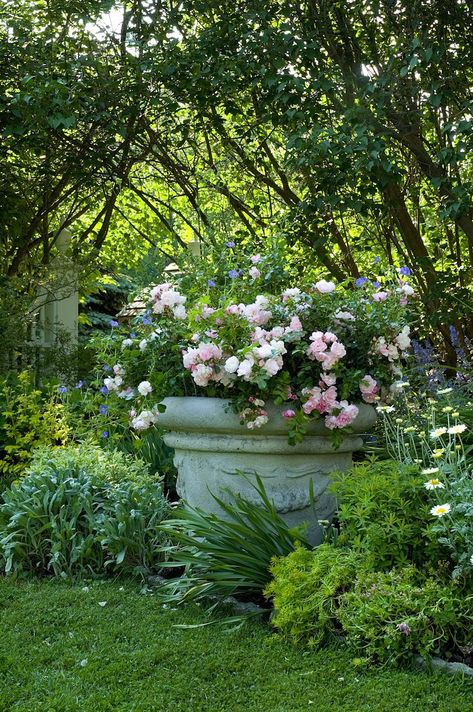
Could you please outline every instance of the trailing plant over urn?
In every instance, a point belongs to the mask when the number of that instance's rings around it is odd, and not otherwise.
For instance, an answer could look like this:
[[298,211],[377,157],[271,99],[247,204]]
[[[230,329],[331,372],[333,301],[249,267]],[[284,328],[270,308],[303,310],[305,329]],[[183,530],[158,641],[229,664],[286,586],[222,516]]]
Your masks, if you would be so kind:
[[389,389],[401,376],[400,366],[410,347],[408,317],[409,303],[415,296],[404,272],[391,275],[383,284],[363,278],[337,285],[325,280],[298,286],[291,284],[276,294],[268,292],[268,283],[264,280],[265,258],[260,255],[247,256],[245,269],[229,270],[220,287],[209,279],[205,295],[195,298],[182,292],[178,285],[166,282],[147,290],[148,309],[125,332],[114,323],[110,336],[99,344],[104,372],[95,385],[112,404],[119,405],[134,430],[140,432],[159,422],[160,402],[165,396],[197,395],[230,399],[234,409],[249,429],[259,428],[267,422],[267,402],[271,400],[281,405],[281,417],[290,422],[289,439],[294,444],[302,439],[309,420],[322,417],[326,427],[336,433],[349,427],[358,413],[357,402],[375,403],[389,395]]

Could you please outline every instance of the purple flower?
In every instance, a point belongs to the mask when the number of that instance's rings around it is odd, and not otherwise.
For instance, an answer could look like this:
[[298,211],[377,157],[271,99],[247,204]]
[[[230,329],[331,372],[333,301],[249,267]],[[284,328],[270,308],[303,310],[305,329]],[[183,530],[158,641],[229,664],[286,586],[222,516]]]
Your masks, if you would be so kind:
[[374,261],[375,264],[378,264],[380,262],[380,258],[379,256],[375,256]]
[[104,404],[103,404],[99,406],[99,412],[102,416],[103,415],[107,414],[108,410],[108,406]]
[[399,273],[404,276],[408,276],[411,275],[411,271],[409,267],[405,266],[404,266],[399,269]]
[[110,327],[112,327],[113,328],[119,326],[118,321],[111,319],[109,322]]
[[142,317],[141,321],[143,325],[149,325],[152,323],[152,319],[146,316]]
[[211,279],[210,278],[207,282],[208,286],[211,287],[215,287],[215,281]]
[[68,389],[67,388],[66,386],[59,386],[58,388],[58,392],[61,393],[66,393]]
[[364,285],[364,284],[368,282],[368,278],[366,277],[360,277],[355,281],[355,285],[358,287],[360,287]]
[[232,279],[234,279],[238,277],[239,275],[238,271],[233,269],[228,272],[228,276]]
[[373,287],[375,287],[377,289],[381,286],[379,282],[377,281],[373,281],[372,283]]
[[76,383],[75,388],[78,389],[82,388],[83,384],[83,382],[84,381],[80,380]]
[[101,438],[104,439],[108,438],[109,434],[108,431],[104,430],[101,434]]
[[456,347],[459,345],[459,336],[457,331],[453,325],[450,325],[449,328],[450,335],[453,346]]
[[108,372],[112,370],[112,367],[110,365],[106,364],[105,363],[102,367],[103,371]]
[[396,629],[400,632],[407,636],[411,634],[411,630],[407,623],[403,622],[396,626]]
[[131,332],[129,336],[131,337],[129,338],[134,338],[136,337],[136,333],[135,332]]
[[235,247],[235,242],[233,241],[229,241],[225,243],[226,247],[231,248]]
[[107,395],[109,394],[109,390],[106,386],[102,386],[100,389],[100,391],[103,395]]

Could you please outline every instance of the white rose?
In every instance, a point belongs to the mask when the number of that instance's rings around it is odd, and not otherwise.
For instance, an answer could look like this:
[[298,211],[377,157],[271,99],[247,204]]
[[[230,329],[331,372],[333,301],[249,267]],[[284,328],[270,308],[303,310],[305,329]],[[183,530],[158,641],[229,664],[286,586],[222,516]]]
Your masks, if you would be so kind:
[[271,344],[266,343],[262,345],[262,346],[255,349],[255,353],[257,357],[263,359],[268,358],[272,356],[272,349],[270,345]]
[[146,396],[153,391],[152,387],[149,381],[141,381],[137,388],[139,392],[142,396]]
[[333,282],[324,280],[322,280],[324,279],[320,280],[314,285],[317,290],[321,293],[329,293],[333,292],[336,288],[336,286]]
[[237,371],[240,364],[239,360],[236,356],[232,356],[227,359],[225,363],[224,368],[227,373],[234,373]]
[[279,371],[281,367],[277,360],[273,358],[272,359],[268,359],[265,363],[263,367],[266,372],[271,376],[275,375]]
[[238,376],[242,376],[243,378],[247,378],[251,373],[253,366],[253,362],[248,359],[244,359],[240,364],[237,373]]
[[173,310],[174,316],[179,319],[185,319],[187,315],[187,313],[185,307],[181,304],[182,305],[175,306]]

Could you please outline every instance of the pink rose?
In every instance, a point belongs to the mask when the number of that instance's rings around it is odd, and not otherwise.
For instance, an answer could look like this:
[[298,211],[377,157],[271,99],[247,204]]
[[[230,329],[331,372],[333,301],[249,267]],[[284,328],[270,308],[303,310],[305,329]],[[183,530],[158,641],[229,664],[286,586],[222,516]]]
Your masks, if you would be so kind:
[[380,291],[373,294],[372,297],[375,302],[380,302],[386,300],[389,295],[386,291]]
[[289,409],[282,411],[282,416],[286,419],[290,419],[296,416],[295,410]]
[[290,322],[289,327],[291,331],[302,331],[303,329],[302,324],[298,316],[293,316]]

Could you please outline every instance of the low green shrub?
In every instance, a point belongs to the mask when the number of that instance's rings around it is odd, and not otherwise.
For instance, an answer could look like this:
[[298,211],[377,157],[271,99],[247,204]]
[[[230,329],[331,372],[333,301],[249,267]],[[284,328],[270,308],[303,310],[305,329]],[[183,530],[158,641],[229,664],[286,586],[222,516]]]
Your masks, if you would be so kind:
[[364,555],[366,566],[372,570],[388,570],[394,566],[401,566],[411,563],[424,566],[430,562],[433,567],[445,554],[432,529],[432,518],[429,512],[431,505],[428,494],[423,485],[426,478],[417,465],[404,465],[394,460],[377,461],[373,458],[354,465],[351,470],[337,475],[333,487],[339,501],[338,515],[340,523],[339,544],[350,546]]
[[3,380],[0,384],[0,491],[22,476],[31,459],[36,447],[48,445],[62,445],[67,442],[70,436],[70,430],[65,421],[63,405],[53,395],[45,393],[34,387],[32,375],[24,371],[16,377]]
[[175,512],[173,517],[160,526],[172,543],[167,549],[167,560],[162,566],[172,569],[184,569],[182,575],[164,584],[158,592],[162,599],[176,603],[191,601],[200,601],[211,598],[215,599],[217,606],[229,596],[242,594],[252,597],[261,597],[262,591],[271,579],[270,566],[273,557],[285,555],[294,550],[297,543],[309,546],[300,530],[289,528],[267,496],[261,479],[256,478],[255,488],[261,500],[256,504],[243,499],[239,494],[229,492],[230,503],[213,496],[228,518],[222,518],[212,513],[208,513],[184,503]]
[[168,506],[162,491],[161,483],[148,477],[144,465],[120,453],[103,452],[98,449],[65,448],[39,453],[25,477],[3,493],[3,502],[0,506],[0,559],[6,572],[64,576],[99,575],[106,573],[146,573],[157,569],[162,557],[159,550],[165,540],[159,525],[168,512]]
[[473,597],[464,597],[452,582],[444,583],[422,574],[412,566],[387,572],[367,573],[358,576],[353,589],[341,595],[337,615],[351,647],[371,658],[380,661],[397,661],[417,653],[425,657],[459,651],[462,642],[471,645],[473,641],[471,630]]
[[349,549],[336,547],[325,542],[314,550],[309,550],[298,547],[286,557],[275,559],[271,567],[271,572],[274,578],[265,588],[265,595],[273,599],[275,610],[272,622],[284,636],[295,642],[302,641],[317,648],[341,632],[336,613],[341,595],[352,585],[363,562],[361,555]]
[[26,470],[29,475],[38,475],[59,470],[66,470],[74,467],[94,476],[99,482],[108,482],[112,484],[119,484],[125,482],[142,482],[149,479],[147,465],[141,460],[124,454],[116,450],[104,450],[97,445],[87,444],[78,446],[72,445],[59,448],[46,447],[38,448],[34,453],[30,464]]

